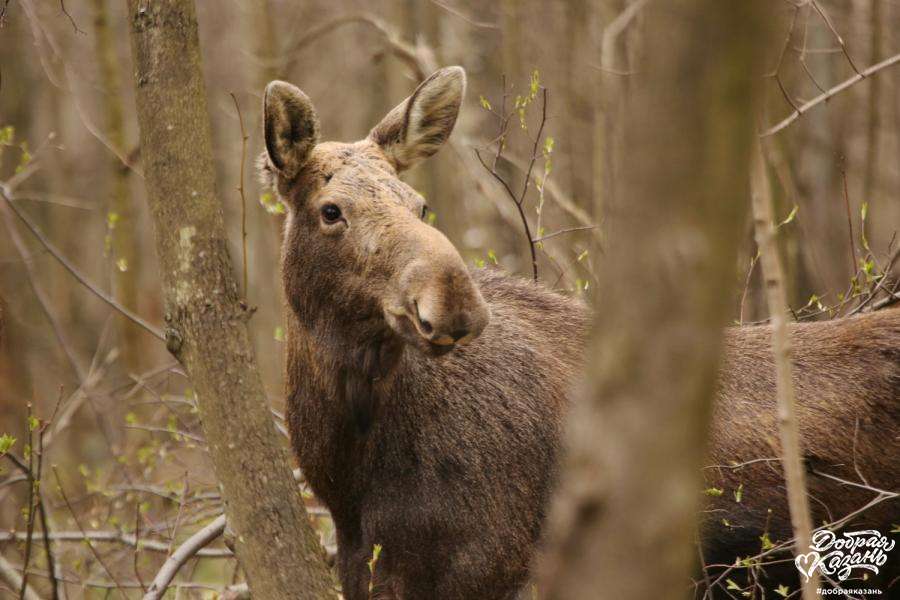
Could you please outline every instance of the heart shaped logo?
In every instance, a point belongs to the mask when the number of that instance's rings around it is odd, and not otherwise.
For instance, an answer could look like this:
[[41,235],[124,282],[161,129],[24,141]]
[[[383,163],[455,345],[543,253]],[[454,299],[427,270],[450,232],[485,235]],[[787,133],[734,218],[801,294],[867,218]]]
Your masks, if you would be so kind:
[[795,565],[800,572],[809,580],[813,572],[817,567],[820,561],[820,556],[818,552],[813,551],[806,554],[802,554],[795,557]]

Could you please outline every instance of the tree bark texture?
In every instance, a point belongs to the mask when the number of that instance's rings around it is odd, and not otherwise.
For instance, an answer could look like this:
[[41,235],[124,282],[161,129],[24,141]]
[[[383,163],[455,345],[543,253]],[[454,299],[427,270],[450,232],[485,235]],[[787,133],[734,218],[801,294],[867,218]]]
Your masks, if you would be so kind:
[[186,367],[197,397],[209,450],[226,502],[226,515],[235,535],[237,555],[255,597],[268,600],[332,598],[332,584],[317,537],[307,517],[292,476],[284,447],[280,447],[247,332],[248,309],[240,302],[226,244],[222,208],[216,196],[209,121],[201,64],[194,0],[129,0],[130,33],[135,67],[136,98],[147,189],[164,290],[168,348]]
[[569,422],[567,456],[557,498],[551,511],[540,591],[550,599],[663,599],[688,597],[690,569],[696,564],[696,517],[702,490],[701,476],[722,336],[736,284],[735,259],[747,213],[747,181],[758,81],[764,70],[761,60],[768,3],[677,2],[647,3],[644,37],[649,41],[636,65],[632,95],[624,107],[623,140],[620,148],[621,194],[603,199],[610,233],[602,261],[587,392],[575,406]]

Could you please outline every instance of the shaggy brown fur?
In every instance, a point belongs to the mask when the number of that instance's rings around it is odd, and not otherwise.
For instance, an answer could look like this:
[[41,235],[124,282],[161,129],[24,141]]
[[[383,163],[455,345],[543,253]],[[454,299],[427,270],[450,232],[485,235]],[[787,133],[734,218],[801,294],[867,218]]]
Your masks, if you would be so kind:
[[[352,144],[318,143],[314,109],[302,92],[283,82],[270,83],[266,98],[267,153],[262,158],[263,171],[289,207],[282,261],[284,290],[289,306],[287,357],[289,427],[296,456],[310,485],[333,514],[338,540],[338,567],[346,599],[369,598],[369,560],[377,543],[383,547],[372,581],[375,598],[464,600],[512,599],[527,579],[555,475],[568,394],[580,371],[589,316],[584,305],[536,285],[484,269],[467,272],[454,248],[439,232],[421,222],[423,199],[397,178],[397,172],[434,152],[453,127],[464,83],[461,69],[441,70],[379,124],[366,140]],[[856,462],[870,483],[896,491],[900,472],[898,396],[900,392],[900,311],[886,312],[847,321],[793,326],[800,419],[811,467],[854,480],[852,453],[857,420]],[[767,328],[729,330],[713,431],[713,461],[720,464],[777,456],[773,369]],[[734,555],[755,553],[771,507],[768,530],[773,539],[785,539],[790,529],[778,465],[754,464],[743,469],[708,469],[709,484],[726,490],[710,507],[705,530],[708,562],[733,562]],[[837,517],[859,508],[871,494],[811,477],[812,492]],[[882,528],[897,518],[897,503],[883,505],[864,517]],[[340,220],[328,219],[323,208],[331,203],[340,209]],[[731,493],[742,483],[743,499],[736,503]]]
[[[893,492],[900,492],[900,310],[893,309],[844,320],[790,325],[798,415],[814,526],[830,523],[864,507],[877,493],[827,478],[831,476]],[[747,557],[761,552],[761,535],[766,531],[774,544],[792,537],[781,466],[777,461],[758,461],[779,456],[774,368],[768,327],[729,328],[726,333],[719,392],[711,435],[711,464],[724,466],[706,469],[708,487],[724,490],[723,496],[712,497],[704,514],[704,536],[708,563],[733,563],[735,556]],[[846,530],[878,528],[885,535],[900,519],[900,501],[893,499],[867,510],[847,524]],[[890,556],[888,566],[900,567],[900,555]],[[730,465],[756,461],[736,468]],[[741,500],[734,499],[739,487]]]

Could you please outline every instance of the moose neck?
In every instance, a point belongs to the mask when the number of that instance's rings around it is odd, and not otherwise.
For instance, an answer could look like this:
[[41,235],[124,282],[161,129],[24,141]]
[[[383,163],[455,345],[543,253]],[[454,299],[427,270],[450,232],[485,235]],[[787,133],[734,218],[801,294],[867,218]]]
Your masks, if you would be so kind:
[[377,317],[348,319],[346,315],[334,312],[336,305],[312,305],[295,296],[290,303],[291,317],[288,328],[288,379],[289,391],[295,402],[302,402],[310,408],[315,404],[318,417],[328,414],[334,428],[348,421],[352,422],[360,433],[367,432],[379,403],[379,397],[390,388],[393,377],[401,366],[404,349],[403,343],[387,326],[383,320]]

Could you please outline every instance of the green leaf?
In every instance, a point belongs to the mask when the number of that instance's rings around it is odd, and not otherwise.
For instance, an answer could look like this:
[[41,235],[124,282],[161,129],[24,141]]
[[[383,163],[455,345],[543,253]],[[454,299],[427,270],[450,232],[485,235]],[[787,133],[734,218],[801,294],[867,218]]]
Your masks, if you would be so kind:
[[798,205],[795,204],[793,208],[788,215],[783,221],[779,223],[778,227],[786,225],[792,222],[795,218],[797,214],[798,210]]
[[767,531],[760,537],[761,545],[761,550],[765,551],[770,549],[774,547],[774,546]]
[[265,192],[260,195],[259,202],[265,209],[268,214],[279,215],[284,214],[286,211],[284,204],[279,199],[275,198],[271,192]]
[[16,173],[20,172],[32,161],[32,156],[28,149],[27,145],[24,141],[20,146],[20,150],[21,152],[19,165],[16,168]]
[[532,100],[536,96],[540,86],[540,79],[539,72],[536,68],[531,74],[530,87],[530,97]]
[[742,482],[734,492],[733,491],[735,502],[740,503],[742,500],[743,489],[743,485]]
[[4,127],[0,127],[0,145],[4,145],[13,144],[15,135],[15,128],[10,125]]
[[554,148],[555,142],[554,138],[551,136],[546,136],[544,143],[544,152],[545,156],[552,154]]
[[777,594],[785,598],[787,598],[790,592],[790,590],[787,586],[782,584],[783,585],[780,585],[774,590],[776,594]]
[[[7,434],[2,434],[0,437],[0,455],[6,454],[10,450],[17,440],[13,437]],[[0,128],[0,135],[4,131]]]
[[712,487],[707,489],[703,491],[708,496],[714,497],[718,497],[723,496],[724,490],[719,488]]
[[488,110],[488,111],[492,110],[492,107],[489,101],[482,95],[480,95],[479,98],[480,103],[483,109]]
[[277,326],[274,331],[274,339],[279,342],[285,342],[285,334],[284,330],[282,326]]
[[491,249],[489,249],[487,253],[488,258],[493,264],[497,265],[498,261],[495,252]]
[[[370,573],[370,575],[374,576],[374,570],[379,558],[383,547],[379,544],[375,544],[373,547],[372,558],[367,562]],[[371,596],[373,589],[373,582],[371,576],[368,588],[369,594]]]
[[38,419],[32,415],[31,414],[28,418],[28,423],[29,431],[33,431],[39,427],[40,423]]
[[726,578],[727,590],[741,591],[739,590],[741,590],[740,586],[735,583],[734,581],[729,578],[727,580]]

